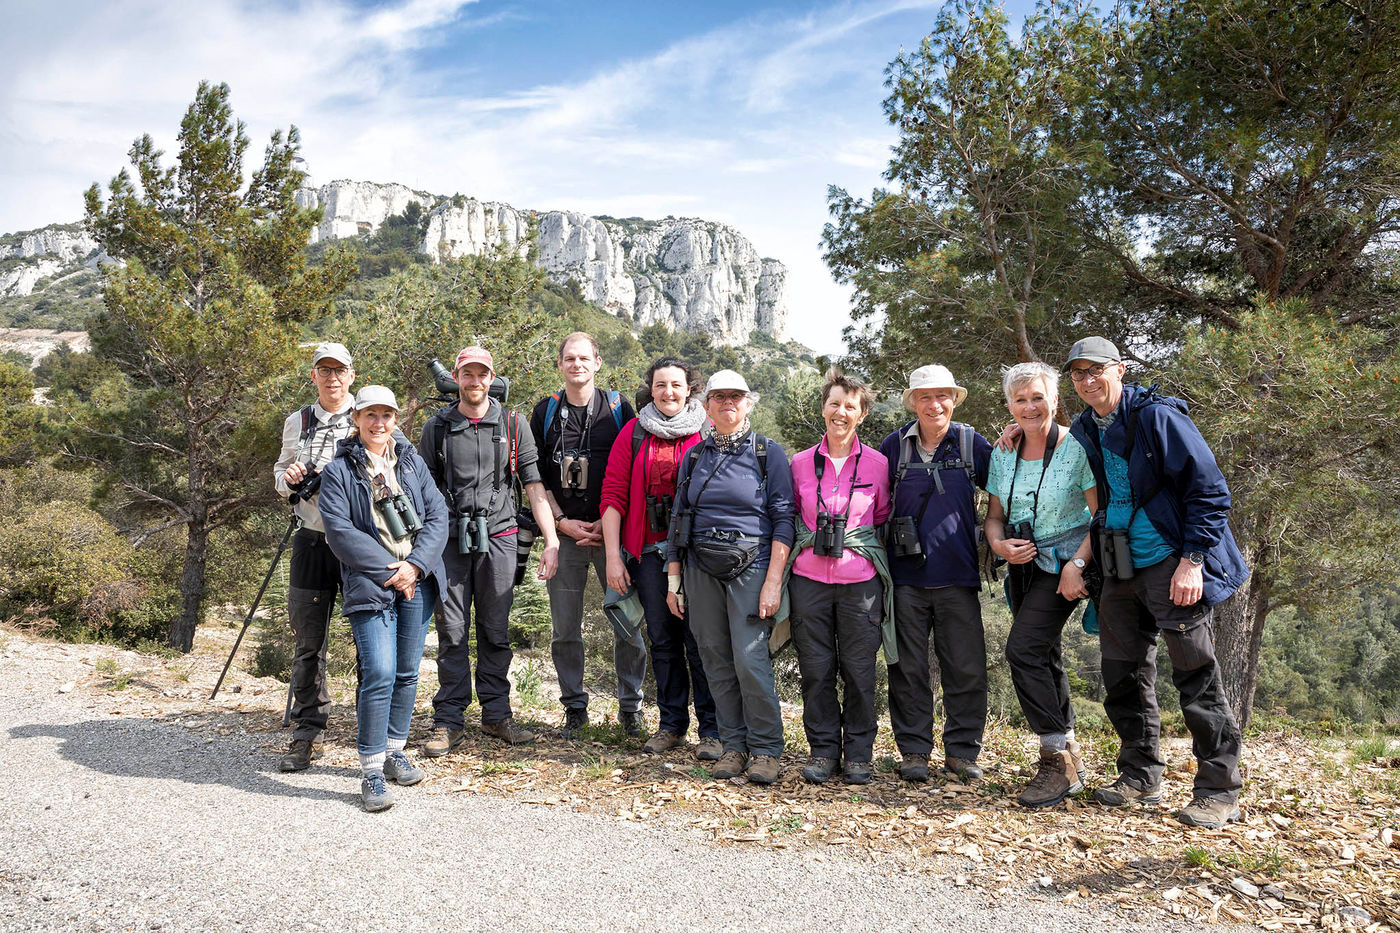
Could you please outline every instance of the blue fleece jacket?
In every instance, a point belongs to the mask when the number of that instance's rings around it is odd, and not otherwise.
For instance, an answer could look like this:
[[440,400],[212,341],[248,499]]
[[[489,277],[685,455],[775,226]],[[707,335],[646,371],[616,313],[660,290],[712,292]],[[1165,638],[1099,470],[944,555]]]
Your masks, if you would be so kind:
[[[381,545],[371,510],[370,485],[362,468],[367,461],[366,450],[355,436],[340,442],[333,461],[324,469],[318,505],[322,516],[327,543],[341,564],[344,614],[387,609],[393,605],[396,591],[383,585],[393,575],[386,567],[397,560]],[[441,591],[445,576],[441,556],[448,537],[448,509],[426,464],[411,443],[399,433],[394,434],[397,482],[411,500],[424,526],[417,534],[408,561],[421,569],[422,580],[436,574]]]
[[[727,530],[792,546],[795,532],[795,503],[791,471],[785,451],[778,443],[768,440],[767,479],[763,481],[751,432],[735,454],[722,454],[709,437],[693,449],[698,452],[693,478],[689,474],[690,451],[682,461],[678,474],[678,492],[672,520],[683,510],[694,509],[693,534]],[[768,566],[769,550],[764,548],[754,566]],[[668,560],[680,561],[680,551],[672,544],[668,548]]]
[[1124,384],[1116,418],[1103,434],[1102,439],[1091,408],[1084,411],[1072,422],[1071,433],[1083,446],[1100,489],[1100,506],[1108,502],[1103,447],[1122,457],[1127,452],[1127,422],[1136,411],[1137,438],[1128,462],[1129,478],[1135,501],[1140,503],[1160,484],[1162,489],[1141,507],[1162,538],[1172,546],[1177,556],[1192,550],[1205,554],[1203,600],[1212,606],[1224,601],[1246,580],[1250,572],[1229,528],[1228,517],[1231,501],[1226,481],[1210,449],[1189,416],[1186,403],[1180,399],[1157,394],[1155,386],[1146,389],[1134,384]]

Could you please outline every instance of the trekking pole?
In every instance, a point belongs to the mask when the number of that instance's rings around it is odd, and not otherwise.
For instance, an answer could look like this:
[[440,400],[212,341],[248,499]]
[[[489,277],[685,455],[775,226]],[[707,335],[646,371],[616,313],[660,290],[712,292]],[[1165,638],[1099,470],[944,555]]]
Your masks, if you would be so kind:
[[248,612],[238,636],[209,699],[215,698],[229,670],[243,638],[264,595],[282,555],[299,523],[297,519],[293,517],[284,536],[279,545],[260,588]]

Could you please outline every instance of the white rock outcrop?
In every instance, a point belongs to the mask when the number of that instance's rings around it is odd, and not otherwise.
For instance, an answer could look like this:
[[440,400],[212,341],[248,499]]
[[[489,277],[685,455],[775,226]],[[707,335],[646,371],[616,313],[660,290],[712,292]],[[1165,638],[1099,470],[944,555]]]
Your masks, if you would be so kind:
[[435,259],[485,254],[504,246],[522,256],[528,255],[530,228],[535,223],[535,260],[555,282],[576,281],[584,297],[642,327],[658,322],[675,329],[705,331],[720,344],[744,343],[755,330],[783,339],[788,313],[784,292],[786,270],[779,261],[761,258],[748,240],[727,225],[691,218],[657,220],[598,218],[575,212],[529,212],[507,204],[460,197],[440,198],[397,185],[337,181],[298,193],[299,204],[322,207],[326,214],[312,241],[372,233],[390,215],[401,213],[415,200],[430,211],[420,252]]
[[28,296],[39,282],[65,272],[71,272],[80,264],[93,269],[99,260],[105,258],[96,241],[77,225],[65,224],[0,237],[0,294],[0,298]]

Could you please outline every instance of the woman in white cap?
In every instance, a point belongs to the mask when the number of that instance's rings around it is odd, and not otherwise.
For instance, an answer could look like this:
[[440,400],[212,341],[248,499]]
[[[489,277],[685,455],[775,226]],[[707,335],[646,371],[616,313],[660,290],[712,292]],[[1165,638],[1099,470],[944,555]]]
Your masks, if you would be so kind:
[[688,452],[680,468],[668,546],[668,605],[677,616],[687,609],[714,702],[723,752],[711,774],[719,780],[746,774],[751,782],[769,784],[777,780],[783,745],[783,724],[767,645],[781,599],[783,572],[794,535],[794,507],[792,478],[785,452],[778,444],[752,431],[748,416],[757,400],[740,373],[724,369],[710,376],[705,391],[705,408],[714,425],[714,433]]
[[394,802],[386,781],[409,785],[422,781],[425,773],[413,765],[404,752],[417,691],[418,670],[429,620],[438,601],[439,583],[443,576],[442,553],[448,537],[448,515],[445,502],[419,453],[397,430],[398,402],[389,388],[372,384],[359,390],[354,407],[355,434],[340,443],[335,459],[324,470],[319,505],[328,544],[342,566],[343,612],[350,622],[359,655],[360,681],[357,703],[358,749],[362,773],[362,804],[367,811],[384,810]]
[[967,394],[946,367],[928,364],[912,372],[902,401],[917,418],[886,437],[880,448],[888,462],[893,504],[885,541],[895,588],[894,606],[898,663],[889,665],[889,698],[892,729],[902,757],[899,775],[906,781],[927,782],[932,748],[933,711],[928,654],[930,634],[939,663],[945,711],[943,734],[944,772],[966,781],[982,777],[976,759],[980,753],[987,712],[987,672],[984,631],[980,612],[976,488],[985,487],[992,446],[968,425],[953,422],[953,412]]
[[1061,633],[1078,600],[1086,594],[1082,572],[1091,555],[1089,523],[1097,502],[1095,480],[1082,445],[1056,420],[1059,372],[1040,361],[1012,365],[1003,375],[1003,391],[1020,433],[1014,450],[994,449],[987,488],[990,495],[985,527],[988,546],[1008,563],[1006,589],[1014,619],[1005,650],[1017,695],[1028,723],[1040,738],[1039,770],[1017,798],[1022,805],[1033,807],[1051,806],[1083,788],[1083,768],[1074,734],[1074,716],[1061,648]]

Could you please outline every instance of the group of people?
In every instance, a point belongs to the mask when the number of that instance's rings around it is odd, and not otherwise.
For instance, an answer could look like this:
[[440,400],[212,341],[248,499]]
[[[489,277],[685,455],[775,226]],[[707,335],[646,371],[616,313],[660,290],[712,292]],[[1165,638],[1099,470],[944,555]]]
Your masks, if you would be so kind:
[[[319,401],[288,416],[276,476],[279,493],[301,491],[288,602],[297,644],[292,672],[295,730],[281,768],[301,771],[317,755],[330,704],[324,681],[325,638],[337,587],[359,651],[358,738],[365,809],[391,805],[390,783],[414,784],[424,777],[405,752],[428,620],[437,617],[439,685],[424,756],[443,756],[461,743],[473,687],[466,626],[474,618],[482,732],[515,745],[535,738],[512,720],[507,674],[512,656],[507,632],[521,531],[514,489],[522,488],[544,546],[537,571],[547,584],[566,738],[588,727],[582,628],[589,565],[603,585],[613,634],[620,724],[631,736],[643,737],[642,689],[649,643],[660,719],[643,750],[657,754],[685,745],[694,710],[700,758],[716,778],[776,782],[785,739],[771,656],[789,638],[797,651],[809,756],[800,774],[808,782],[872,780],[877,650],[885,652],[891,725],[904,781],[927,782],[935,746],[930,637],[943,695],[942,771],[962,781],[976,780],[987,713],[987,657],[980,605],[979,534],[1006,571],[1005,590],[1014,619],[1005,652],[1022,711],[1041,744],[1038,768],[1017,799],[1028,807],[1052,806],[1085,786],[1060,636],[1077,603],[1087,598],[1100,635],[1106,711],[1121,741],[1116,779],[1093,794],[1105,806],[1156,805],[1163,776],[1156,691],[1156,645],[1164,639],[1198,765],[1192,800],[1176,814],[1185,823],[1213,828],[1238,819],[1240,737],[1214,658],[1212,612],[1249,574],[1226,520],[1231,501],[1223,476],[1181,401],[1124,381],[1126,365],[1114,344],[1096,336],[1075,343],[1061,372],[1043,363],[1020,363],[1004,372],[1003,389],[1014,423],[994,444],[953,415],[968,393],[942,365],[915,368],[902,397],[914,419],[871,448],[857,434],[876,398],[868,385],[835,369],[827,374],[820,403],[825,432],[817,445],[792,456],[750,426],[758,395],[731,369],[702,376],[673,356],[652,363],[636,404],[594,385],[602,360],[591,336],[574,332],[559,347],[562,389],[536,404],[528,423],[490,396],[494,361],[480,346],[461,350],[453,370],[460,401],[429,419],[416,447],[397,430],[398,404],[389,388],[368,385],[352,398],[353,359],[340,344],[318,345],[311,366]],[[1056,422],[1062,371],[1088,407],[1067,426]],[[977,489],[989,494],[985,518],[979,522]]]

